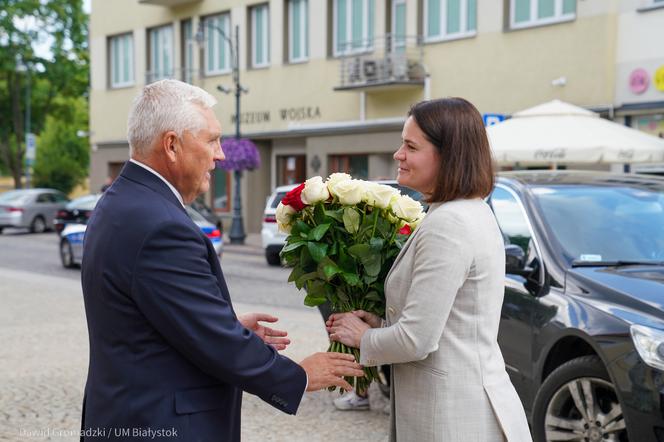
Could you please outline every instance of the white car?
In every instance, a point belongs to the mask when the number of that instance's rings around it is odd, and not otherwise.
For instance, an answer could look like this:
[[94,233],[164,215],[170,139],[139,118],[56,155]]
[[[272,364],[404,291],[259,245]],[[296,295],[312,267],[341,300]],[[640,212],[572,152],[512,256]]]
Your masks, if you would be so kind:
[[[261,232],[262,242],[268,264],[273,265],[281,265],[280,252],[284,245],[285,241],[287,235],[278,231],[276,220],[276,209],[279,203],[287,193],[300,184],[278,186],[268,198],[265,209]],[[421,202],[422,195],[418,192],[408,188],[398,185],[397,180],[379,180],[378,183],[388,185],[397,188],[401,193],[409,196]]]

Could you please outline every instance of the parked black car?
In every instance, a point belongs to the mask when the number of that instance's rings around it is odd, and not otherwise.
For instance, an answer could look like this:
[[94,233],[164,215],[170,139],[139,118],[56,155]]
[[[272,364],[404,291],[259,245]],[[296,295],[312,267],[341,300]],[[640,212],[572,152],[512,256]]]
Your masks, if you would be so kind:
[[506,241],[507,273],[505,295],[498,338],[509,373],[528,414],[535,441],[664,441],[664,180],[639,175],[559,171],[543,172],[514,172],[501,176],[489,200]]
[[58,211],[53,222],[54,229],[58,235],[63,231],[67,224],[86,224],[91,215],[93,210],[102,194],[90,194],[75,199],[68,203],[65,208]]

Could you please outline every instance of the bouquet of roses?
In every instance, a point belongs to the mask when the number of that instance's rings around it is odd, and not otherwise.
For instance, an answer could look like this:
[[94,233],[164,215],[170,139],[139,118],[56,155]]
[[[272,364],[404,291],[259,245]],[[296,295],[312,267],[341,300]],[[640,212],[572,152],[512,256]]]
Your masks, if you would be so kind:
[[[299,290],[304,288],[307,294],[304,301],[306,306],[317,306],[327,301],[335,312],[348,312],[361,309],[383,317],[385,308],[384,281],[397,255],[408,237],[419,224],[424,215],[421,204],[390,186],[354,179],[344,173],[333,173],[325,182],[320,176],[312,177],[287,194],[276,209],[276,217],[279,229],[288,234],[281,256],[288,266],[293,268],[289,278]],[[365,378],[347,379],[350,384],[354,383],[357,391],[365,390],[371,382],[378,377],[375,367],[365,367]],[[333,341],[327,351],[353,354],[359,362],[359,350]]]

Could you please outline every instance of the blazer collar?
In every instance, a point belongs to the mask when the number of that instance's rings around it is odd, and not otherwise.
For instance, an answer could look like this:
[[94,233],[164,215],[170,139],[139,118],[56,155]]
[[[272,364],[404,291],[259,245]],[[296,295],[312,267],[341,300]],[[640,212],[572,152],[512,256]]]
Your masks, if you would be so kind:
[[157,176],[144,168],[129,161],[128,160],[119,175],[137,183],[148,187],[165,198],[181,210],[186,213],[186,211],[178,199],[168,186]]

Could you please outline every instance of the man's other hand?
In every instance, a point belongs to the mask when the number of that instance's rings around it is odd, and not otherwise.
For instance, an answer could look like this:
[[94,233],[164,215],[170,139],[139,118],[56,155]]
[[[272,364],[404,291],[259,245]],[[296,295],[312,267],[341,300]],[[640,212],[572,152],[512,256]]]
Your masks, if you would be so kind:
[[344,380],[343,376],[356,377],[363,377],[364,373],[360,364],[356,363],[353,355],[347,354],[328,352],[318,352],[304,359],[300,364],[307,374],[308,380],[307,391],[315,391],[332,386],[336,386],[348,391],[354,389],[348,382]]
[[271,345],[279,351],[285,349],[290,344],[290,340],[286,337],[288,332],[274,329],[262,325],[258,322],[267,322],[274,323],[278,321],[278,318],[265,313],[248,313],[237,317],[239,321],[246,329],[251,330],[267,344]]

